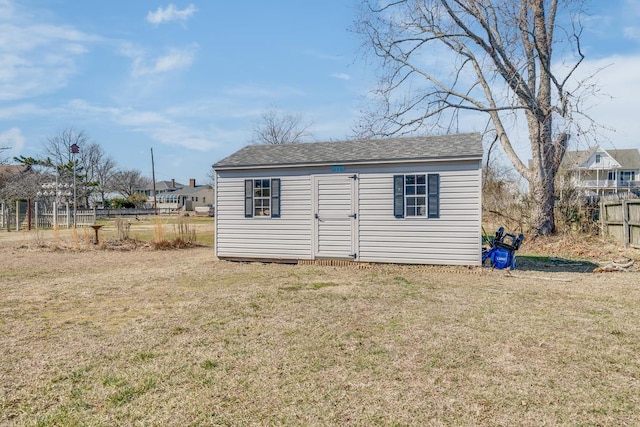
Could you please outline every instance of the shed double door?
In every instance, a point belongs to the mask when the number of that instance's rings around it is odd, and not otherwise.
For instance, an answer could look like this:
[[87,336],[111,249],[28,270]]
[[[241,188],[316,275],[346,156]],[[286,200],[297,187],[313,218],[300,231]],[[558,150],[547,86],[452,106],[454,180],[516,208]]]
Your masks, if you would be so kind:
[[317,175],[313,177],[314,219],[314,258],[343,259],[354,260],[358,258],[358,250],[357,246],[358,238],[358,176],[351,174],[332,174],[330,175]]

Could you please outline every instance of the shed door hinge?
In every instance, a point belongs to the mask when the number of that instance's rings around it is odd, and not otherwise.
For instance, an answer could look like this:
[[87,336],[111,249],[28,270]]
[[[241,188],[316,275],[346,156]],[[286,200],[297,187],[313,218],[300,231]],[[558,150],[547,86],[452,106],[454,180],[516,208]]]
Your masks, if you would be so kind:
[[354,213],[348,216],[351,218],[357,219],[357,213]]
[[352,175],[350,178],[355,180],[359,179],[358,178],[357,174]]
[[357,258],[357,253],[353,253],[355,254],[351,254],[350,256],[355,259]]

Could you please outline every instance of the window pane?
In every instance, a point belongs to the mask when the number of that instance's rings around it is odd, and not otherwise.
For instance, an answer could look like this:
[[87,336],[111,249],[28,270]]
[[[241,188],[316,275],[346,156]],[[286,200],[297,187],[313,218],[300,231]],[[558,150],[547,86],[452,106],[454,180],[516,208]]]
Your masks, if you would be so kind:
[[405,184],[407,185],[411,185],[415,184],[416,175],[406,175],[405,178]]
[[407,186],[406,189],[406,194],[409,195],[414,195],[416,190],[415,191],[415,186]]
[[424,175],[417,175],[417,183],[420,184],[425,184],[426,182],[426,176]]
[[416,194],[422,195],[426,194],[426,186],[424,185],[418,185],[416,189]]

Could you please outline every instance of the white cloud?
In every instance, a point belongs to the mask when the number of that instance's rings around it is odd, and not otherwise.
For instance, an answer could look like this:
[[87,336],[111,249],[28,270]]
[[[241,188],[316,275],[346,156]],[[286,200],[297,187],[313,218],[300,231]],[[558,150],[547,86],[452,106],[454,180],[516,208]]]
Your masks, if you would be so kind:
[[8,18],[12,16],[14,12],[14,7],[11,1],[9,0],[0,0],[0,16],[4,16]]
[[623,29],[623,33],[625,37],[625,38],[633,40],[640,41],[640,27],[636,27],[628,26]]
[[18,13],[10,2],[0,0],[0,68],[0,101],[10,101],[33,97],[54,92],[67,85],[69,81],[77,72],[76,58],[88,52],[91,44],[101,40],[100,37],[79,31],[69,26],[52,25],[33,22],[31,15]]
[[351,79],[351,77],[349,74],[343,73],[334,73],[330,76],[333,77],[337,79],[344,80],[346,81]]
[[323,60],[330,60],[335,61],[340,59],[340,55],[327,53],[312,49],[305,49],[300,52],[304,55]]
[[287,86],[269,87],[245,84],[241,84],[225,89],[224,94],[233,97],[238,97],[252,99],[257,99],[261,98],[265,100],[281,99],[281,98],[305,96],[306,94],[301,90],[294,87]]
[[154,140],[163,144],[201,151],[216,148],[217,144],[212,137],[212,133],[186,123],[187,119],[179,121],[168,113],[153,111],[141,111],[133,108],[109,107],[95,106],[83,100],[76,99],[66,105],[66,115],[73,117],[83,117],[100,121],[107,121],[128,128],[132,131],[144,133]]
[[184,69],[189,68],[193,63],[198,46],[193,44],[181,49],[172,48],[167,54],[148,61],[139,53],[134,59],[132,73],[133,77],[138,77],[157,74]]
[[9,120],[14,120],[23,118],[31,116],[43,116],[50,115],[51,112],[36,105],[32,103],[19,103],[21,104],[16,104],[4,106],[0,106],[0,119]]
[[7,131],[0,134],[0,148],[10,148],[9,152],[12,153],[18,154],[24,146],[25,142],[25,138],[22,134],[20,128],[13,127]]
[[160,7],[154,12],[150,11],[147,15],[146,20],[150,23],[158,25],[165,22],[176,21],[185,21],[193,15],[197,10],[195,6],[191,4],[186,8],[182,10],[177,9],[174,4],[170,4],[165,8]]
[[612,131],[603,131],[605,142],[609,142],[614,148],[640,148],[638,137],[640,133],[640,123],[637,118],[637,107],[640,96],[640,87],[637,83],[637,76],[630,70],[636,70],[640,68],[640,54],[633,55],[617,55],[593,61],[586,61],[582,65],[580,70],[583,75],[596,72],[594,79],[601,89],[602,95],[590,99],[589,115],[600,124]]

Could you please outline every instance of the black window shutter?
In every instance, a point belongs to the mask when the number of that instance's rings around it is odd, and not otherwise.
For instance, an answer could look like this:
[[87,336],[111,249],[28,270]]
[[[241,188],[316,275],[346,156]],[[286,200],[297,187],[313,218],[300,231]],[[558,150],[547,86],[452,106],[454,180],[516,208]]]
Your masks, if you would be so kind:
[[281,185],[280,179],[276,178],[271,180],[271,218],[280,218],[280,191]]
[[397,218],[404,218],[404,175],[394,175],[393,179],[394,183],[394,216]]
[[248,178],[245,182],[245,192],[244,196],[245,204],[245,217],[249,218],[253,216],[253,180]]
[[439,174],[428,174],[428,218],[439,218]]

